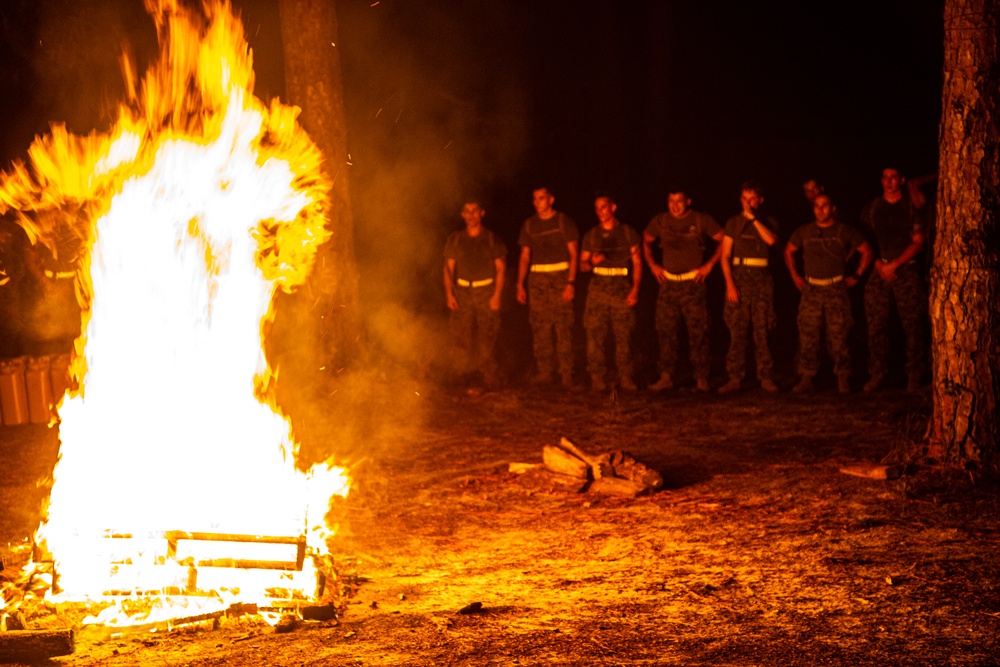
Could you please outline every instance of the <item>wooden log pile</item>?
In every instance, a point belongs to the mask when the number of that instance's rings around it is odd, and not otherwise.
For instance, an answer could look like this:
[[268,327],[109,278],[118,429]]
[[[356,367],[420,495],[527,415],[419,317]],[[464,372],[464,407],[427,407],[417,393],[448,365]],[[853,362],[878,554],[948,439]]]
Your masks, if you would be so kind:
[[584,490],[588,492],[635,497],[655,492],[663,487],[663,476],[624,451],[616,450],[596,456],[586,453],[566,438],[562,438],[558,446],[550,445],[543,446],[543,466],[551,472],[583,480],[590,480]]

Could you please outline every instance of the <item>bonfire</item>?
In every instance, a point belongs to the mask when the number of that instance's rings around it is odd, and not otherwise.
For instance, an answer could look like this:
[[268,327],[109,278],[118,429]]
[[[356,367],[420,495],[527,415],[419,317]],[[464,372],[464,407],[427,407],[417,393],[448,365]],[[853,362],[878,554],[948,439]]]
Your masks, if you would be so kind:
[[27,157],[0,175],[0,212],[15,211],[33,242],[60,251],[54,240],[71,231],[86,249],[75,278],[84,321],[71,368],[75,387],[58,407],[60,453],[47,512],[37,532],[33,573],[49,576],[45,594],[50,601],[97,601],[105,610],[88,622],[147,626],[160,618],[204,616],[239,603],[280,610],[321,601],[330,532],[324,520],[332,494],[347,494],[345,470],[325,462],[306,472],[296,468],[296,445],[288,421],[273,401],[273,379],[262,347],[277,290],[291,291],[308,280],[318,247],[326,241],[330,185],[321,168],[322,154],[297,122],[298,108],[254,98],[252,58],[240,23],[227,3],[206,4],[199,13],[165,0],[146,1],[157,28],[161,53],[141,79],[127,57],[123,59],[128,95],[111,130],[78,137],[59,124],[33,142]]

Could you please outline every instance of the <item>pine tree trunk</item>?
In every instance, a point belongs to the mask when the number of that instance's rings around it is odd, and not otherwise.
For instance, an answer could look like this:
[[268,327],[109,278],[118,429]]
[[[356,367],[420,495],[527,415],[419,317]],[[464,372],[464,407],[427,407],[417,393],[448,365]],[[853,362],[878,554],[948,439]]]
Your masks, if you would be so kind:
[[353,220],[347,178],[348,159],[344,96],[335,4],[334,0],[279,0],[280,19],[285,63],[285,85],[289,103],[302,108],[301,123],[325,156],[324,170],[333,182],[330,219],[328,223],[333,238],[321,249],[311,284],[312,299],[300,299],[313,314],[322,316],[322,334],[330,360],[339,368],[356,356],[360,348],[361,330],[358,303],[358,273],[354,250]]
[[939,181],[936,237],[931,278],[930,312],[932,329],[934,378],[933,414],[928,433],[930,455],[945,461],[994,473],[1000,470],[998,396],[1000,385],[1000,295],[998,288],[998,249],[1000,242],[1000,63],[998,56],[998,28],[1000,24],[1000,0],[946,0],[944,21],[945,45],[943,112],[940,133]]

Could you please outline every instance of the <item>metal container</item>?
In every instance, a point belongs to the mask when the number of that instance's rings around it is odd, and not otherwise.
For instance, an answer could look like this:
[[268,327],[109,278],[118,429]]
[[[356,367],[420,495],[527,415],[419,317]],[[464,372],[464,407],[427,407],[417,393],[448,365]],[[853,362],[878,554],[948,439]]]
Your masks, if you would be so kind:
[[2,421],[5,426],[9,426],[25,424],[29,422],[28,402],[25,381],[25,358],[16,358],[0,361],[0,411],[2,411]]
[[49,356],[40,356],[38,357],[28,357],[24,373],[24,382],[26,389],[28,406],[29,422],[33,424],[47,424],[51,420],[53,401],[53,390],[51,382],[51,362]]
[[53,400],[53,404],[58,404],[62,397],[71,386],[71,379],[69,373],[69,368],[71,361],[71,354],[60,354],[51,356],[51,381]]

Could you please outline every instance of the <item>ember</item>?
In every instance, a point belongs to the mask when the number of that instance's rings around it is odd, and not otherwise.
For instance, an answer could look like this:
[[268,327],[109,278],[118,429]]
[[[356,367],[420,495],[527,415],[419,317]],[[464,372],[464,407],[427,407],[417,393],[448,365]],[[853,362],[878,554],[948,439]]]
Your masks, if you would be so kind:
[[[268,107],[253,95],[252,59],[239,22],[224,2],[208,6],[203,17],[168,0],[148,1],[161,41],[160,56],[141,81],[128,80],[131,99],[120,108],[118,124],[106,135],[74,136],[58,125],[31,145],[29,160],[0,175],[0,210],[15,209],[32,238],[58,251],[53,240],[68,227],[89,247],[76,278],[85,320],[72,368],[78,387],[59,407],[61,449],[47,516],[36,538],[54,561],[53,599],[82,600],[152,591],[210,594],[220,610],[238,601],[268,606],[275,600],[313,600],[330,532],[323,521],[332,494],[347,494],[344,470],[322,464],[306,475],[296,469],[289,423],[275,406],[268,388],[273,377],[262,349],[263,331],[272,318],[275,290],[292,290],[308,278],[318,246],[330,236],[325,228],[329,183],[320,168],[321,154],[296,121],[297,109],[274,102]],[[142,615],[144,624],[157,617],[151,611]],[[247,501],[247,488],[260,494]]]

